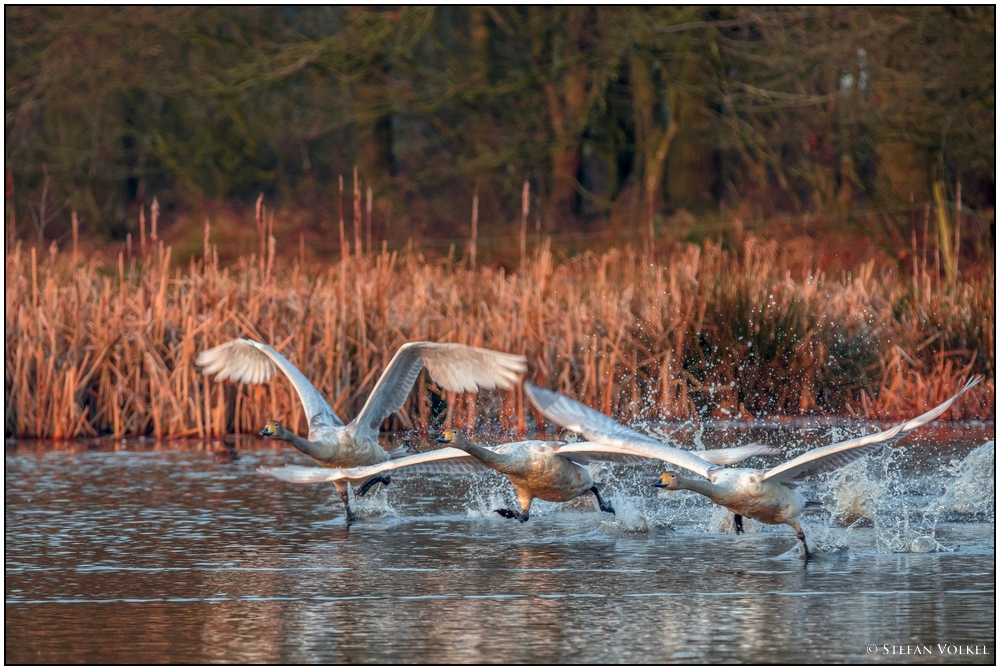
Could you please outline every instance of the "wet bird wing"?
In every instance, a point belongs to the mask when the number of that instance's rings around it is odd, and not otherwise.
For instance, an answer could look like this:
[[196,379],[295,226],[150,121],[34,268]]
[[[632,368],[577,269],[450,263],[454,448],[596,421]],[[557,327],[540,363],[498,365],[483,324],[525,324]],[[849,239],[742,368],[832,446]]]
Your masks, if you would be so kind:
[[637,440],[630,442],[626,439],[621,444],[611,445],[593,441],[569,443],[559,447],[557,453],[565,457],[580,463],[596,461],[605,461],[625,463],[640,463],[651,459],[675,463],[669,459],[677,452],[686,453],[715,465],[735,464],[754,456],[778,453],[778,449],[765,445],[753,444],[737,447],[691,452],[674,448],[646,437],[643,441]]
[[526,370],[526,360],[524,356],[505,353],[457,344],[445,344],[429,342],[410,342],[400,347],[381,376],[361,411],[352,423],[356,436],[373,437],[377,435],[379,426],[384,419],[402,407],[421,369],[426,367],[432,379],[447,391],[468,392],[495,388],[508,389],[517,383],[520,374]]
[[[531,402],[544,416],[567,429],[580,433],[589,441],[600,443],[602,453],[607,455],[600,460],[615,460],[614,455],[657,459],[669,462],[708,478],[710,472],[718,468],[715,464],[693,453],[666,445],[624,426],[607,416],[562,394],[537,387],[530,383],[524,383],[525,392]],[[573,443],[559,448],[559,453],[568,457],[574,451]],[[584,447],[580,451],[595,454],[592,448]]]
[[448,447],[403,457],[371,466],[351,468],[331,468],[296,466],[292,465],[273,468],[259,467],[258,472],[289,482],[301,484],[334,481],[361,482],[379,474],[403,471],[408,474],[451,473],[466,473],[490,470],[491,468],[463,451],[455,448]]
[[783,483],[801,479],[811,475],[835,470],[874,451],[886,443],[899,438],[941,416],[952,404],[956,399],[981,381],[982,377],[977,376],[968,381],[959,392],[940,405],[920,416],[881,432],[813,449],[766,472],[762,479],[779,483]]
[[250,339],[236,339],[200,353],[195,362],[206,376],[214,374],[218,380],[231,379],[236,382],[256,384],[269,380],[278,368],[290,379],[307,413],[310,432],[319,427],[335,427],[344,425],[343,421],[336,415],[326,400],[307,378],[283,356],[271,347]]

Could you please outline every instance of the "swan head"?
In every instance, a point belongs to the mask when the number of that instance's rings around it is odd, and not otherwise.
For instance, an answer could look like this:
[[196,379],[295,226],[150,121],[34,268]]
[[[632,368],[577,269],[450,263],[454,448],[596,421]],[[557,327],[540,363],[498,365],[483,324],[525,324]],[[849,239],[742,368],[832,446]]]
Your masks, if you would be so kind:
[[656,487],[671,490],[677,490],[680,488],[679,483],[679,479],[677,473],[669,471],[660,476],[652,485]]
[[436,438],[436,442],[446,444],[450,444],[456,441],[458,437],[458,432],[453,429],[446,429]]
[[259,436],[271,437],[275,437],[281,434],[282,430],[282,425],[277,420],[270,420],[265,425],[263,429],[259,432]]

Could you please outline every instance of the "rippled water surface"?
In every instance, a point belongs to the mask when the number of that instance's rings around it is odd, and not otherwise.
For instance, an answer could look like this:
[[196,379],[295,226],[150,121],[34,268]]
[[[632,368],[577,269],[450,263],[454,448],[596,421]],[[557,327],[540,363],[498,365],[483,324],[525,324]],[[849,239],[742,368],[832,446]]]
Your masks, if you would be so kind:
[[[538,502],[524,525],[490,511],[515,502],[511,487],[500,475],[398,477],[392,486],[359,503],[362,520],[347,530],[340,502],[329,485],[298,486],[255,475],[256,466],[309,462],[294,450],[255,441],[239,442],[239,460],[221,463],[211,447],[140,443],[63,447],[7,442],[5,465],[5,651],[7,663],[402,663],[919,662],[995,663],[995,514],[993,425],[934,431],[806,486],[808,496],[824,504],[808,510],[805,528],[818,557],[804,565],[791,529],[750,524],[742,537],[725,531],[728,515],[686,492],[657,493],[650,485],[658,467],[600,468],[618,516],[599,513],[590,497],[562,505]],[[827,427],[786,432],[821,444],[846,435]]]

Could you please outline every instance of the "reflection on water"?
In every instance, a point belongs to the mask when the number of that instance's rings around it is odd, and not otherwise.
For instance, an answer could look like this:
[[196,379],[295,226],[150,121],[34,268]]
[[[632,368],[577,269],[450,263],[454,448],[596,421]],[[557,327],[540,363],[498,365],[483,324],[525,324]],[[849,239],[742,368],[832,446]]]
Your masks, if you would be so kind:
[[[299,487],[254,475],[257,466],[307,461],[292,450],[260,449],[261,443],[241,443],[239,460],[219,463],[212,448],[140,447],[58,450],[8,442],[5,466],[5,651],[7,663],[251,663],[864,662],[995,662],[994,481],[977,470],[992,464],[992,426],[981,426],[953,439],[871,459],[850,478],[824,478],[809,487],[810,497],[825,503],[807,515],[807,530],[820,546],[820,557],[804,567],[789,529],[757,526],[741,537],[716,530],[727,517],[689,495],[655,495],[648,486],[656,467],[602,469],[619,517],[598,513],[588,501],[562,505],[540,503],[528,524],[518,524],[489,512],[514,496],[500,476],[399,478],[388,490],[360,503],[363,521],[346,530],[339,500],[328,485]],[[948,552],[901,554],[896,541],[926,534]],[[836,506],[859,495],[869,522],[838,522]],[[934,655],[887,655],[881,645],[931,645]],[[985,646],[986,655],[941,655],[938,644]],[[866,480],[881,482],[874,495]]]

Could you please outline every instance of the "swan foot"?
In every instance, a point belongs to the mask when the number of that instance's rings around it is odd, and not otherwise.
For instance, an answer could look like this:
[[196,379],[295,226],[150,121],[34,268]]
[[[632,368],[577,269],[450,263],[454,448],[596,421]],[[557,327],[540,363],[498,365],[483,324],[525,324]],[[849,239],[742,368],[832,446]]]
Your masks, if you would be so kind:
[[502,516],[506,518],[512,518],[517,520],[522,523],[526,522],[529,518],[527,513],[518,512],[508,508],[502,508],[494,511]]
[[743,517],[739,514],[734,514],[734,522],[735,530],[736,534],[744,533],[743,521]]
[[604,500],[601,496],[596,485],[590,489],[596,497],[601,511],[609,513],[616,515],[615,511],[610,502]]
[[382,486],[388,486],[391,482],[391,477],[378,475],[369,479],[360,487],[355,492],[357,496],[364,496],[369,490],[373,486],[378,483],[384,484]]

